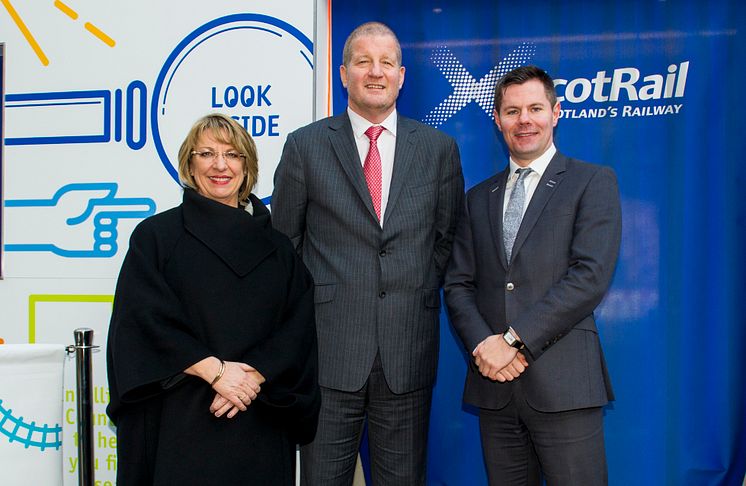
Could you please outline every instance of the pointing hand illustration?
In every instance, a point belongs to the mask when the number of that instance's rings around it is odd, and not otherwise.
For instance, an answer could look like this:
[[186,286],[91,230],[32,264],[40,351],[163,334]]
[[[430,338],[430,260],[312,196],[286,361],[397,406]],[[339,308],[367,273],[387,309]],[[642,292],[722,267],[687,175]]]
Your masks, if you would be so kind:
[[[151,198],[126,198],[116,197],[119,184],[111,182],[100,183],[74,183],[63,186],[49,199],[21,199],[5,201],[5,208],[27,208],[23,211],[15,210],[6,212],[6,239],[5,252],[49,252],[65,258],[103,258],[115,256],[118,249],[118,235],[117,226],[120,219],[143,219],[155,213],[156,205]],[[45,225],[34,225],[35,215],[42,211],[45,217],[38,219]],[[15,243],[18,239],[25,242]]]

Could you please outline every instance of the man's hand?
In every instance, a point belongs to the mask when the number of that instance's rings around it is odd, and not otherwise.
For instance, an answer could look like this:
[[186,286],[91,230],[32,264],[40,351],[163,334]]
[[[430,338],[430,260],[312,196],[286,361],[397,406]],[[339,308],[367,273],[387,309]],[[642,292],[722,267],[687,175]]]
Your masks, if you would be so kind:
[[518,352],[513,361],[497,373],[496,380],[500,382],[511,381],[519,376],[528,367],[528,363],[525,357],[522,353]]
[[472,354],[475,358],[475,363],[482,375],[492,380],[496,380],[500,382],[511,381],[519,376],[526,368],[528,364],[524,356],[518,353],[518,350],[508,345],[501,334],[496,334],[488,337],[476,346]]

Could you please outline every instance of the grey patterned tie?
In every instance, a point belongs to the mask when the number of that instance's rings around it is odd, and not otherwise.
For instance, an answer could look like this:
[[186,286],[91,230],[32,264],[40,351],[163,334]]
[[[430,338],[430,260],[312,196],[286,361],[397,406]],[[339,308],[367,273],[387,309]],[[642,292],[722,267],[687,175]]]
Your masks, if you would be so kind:
[[522,220],[526,194],[523,179],[533,170],[530,168],[521,168],[516,170],[518,176],[510,196],[504,216],[503,225],[503,241],[508,263],[511,259],[513,246]]

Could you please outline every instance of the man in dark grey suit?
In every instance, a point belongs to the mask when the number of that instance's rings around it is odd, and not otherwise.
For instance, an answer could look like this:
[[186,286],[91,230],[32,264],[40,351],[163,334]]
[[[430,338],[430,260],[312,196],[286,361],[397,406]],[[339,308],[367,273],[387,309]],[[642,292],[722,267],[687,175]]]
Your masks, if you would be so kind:
[[540,485],[542,474],[549,485],[593,486],[607,484],[602,408],[613,396],[593,314],[610,284],[620,247],[621,221],[619,193],[614,173],[610,168],[585,163],[562,155],[553,146],[553,131],[561,113],[552,79],[542,70],[531,65],[513,70],[498,81],[495,91],[495,121],[511,154],[508,168],[474,187],[467,194],[446,278],[445,293],[452,323],[473,360],[469,364],[463,401],[480,408],[480,431],[489,480],[491,485]]
[[431,396],[438,358],[440,288],[448,259],[464,192],[458,147],[450,136],[396,113],[396,100],[404,79],[400,45],[394,33],[385,25],[373,22],[361,25],[351,33],[345,44],[340,76],[348,92],[347,112],[311,124],[289,134],[276,175],[272,201],[273,225],[290,237],[314,277],[322,407],[316,440],[301,450],[301,476],[305,485],[351,485],[363,425],[367,417],[373,484],[414,485],[425,483],[426,448]]

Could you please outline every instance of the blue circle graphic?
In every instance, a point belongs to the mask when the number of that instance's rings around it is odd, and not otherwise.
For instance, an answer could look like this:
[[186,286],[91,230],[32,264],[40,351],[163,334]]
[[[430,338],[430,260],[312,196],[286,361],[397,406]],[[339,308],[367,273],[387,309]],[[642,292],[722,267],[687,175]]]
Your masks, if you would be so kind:
[[[165,99],[170,81],[181,63],[188,53],[200,44],[211,37],[212,35],[202,40],[194,46],[191,45],[198,37],[218,27],[238,22],[257,22],[272,26],[289,34],[299,41],[309,52],[313,52],[313,44],[309,38],[295,27],[277,18],[260,14],[243,13],[230,15],[215,19],[199,27],[184,38],[171,53],[164,64],[158,76],[154,86],[151,104],[151,123],[154,143],[161,162],[174,180],[179,183],[178,173],[169,159],[161,140],[158,122],[158,111],[160,107],[159,99],[165,83],[166,89],[163,94],[163,104],[165,104]],[[168,81],[166,77],[176,61],[187,48],[189,48],[184,57],[177,63]],[[301,54],[313,68],[311,61],[301,50]],[[280,35],[273,31],[254,27],[253,28],[259,30],[264,30],[275,35]],[[214,35],[233,29],[227,28],[213,34]]]

